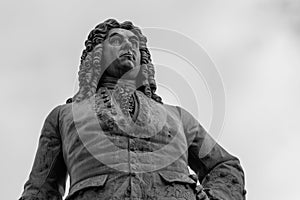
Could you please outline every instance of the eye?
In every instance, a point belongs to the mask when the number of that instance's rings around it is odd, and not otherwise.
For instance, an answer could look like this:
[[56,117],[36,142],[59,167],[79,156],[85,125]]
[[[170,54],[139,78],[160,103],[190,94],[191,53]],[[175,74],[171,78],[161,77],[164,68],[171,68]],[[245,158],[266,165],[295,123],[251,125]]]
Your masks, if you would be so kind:
[[121,45],[122,41],[122,38],[119,36],[113,36],[109,39],[109,43],[114,46],[118,46]]
[[132,44],[133,48],[138,48],[139,46],[139,41],[135,39],[131,39],[130,41]]

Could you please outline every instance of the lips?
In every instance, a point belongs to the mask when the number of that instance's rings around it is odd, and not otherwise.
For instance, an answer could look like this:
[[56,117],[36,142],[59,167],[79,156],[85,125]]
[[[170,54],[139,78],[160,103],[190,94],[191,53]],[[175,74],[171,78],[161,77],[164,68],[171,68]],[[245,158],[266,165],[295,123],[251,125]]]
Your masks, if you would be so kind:
[[130,52],[123,52],[125,53],[121,53],[120,56],[120,57],[124,57],[129,59],[133,61],[135,61],[135,57],[134,53]]

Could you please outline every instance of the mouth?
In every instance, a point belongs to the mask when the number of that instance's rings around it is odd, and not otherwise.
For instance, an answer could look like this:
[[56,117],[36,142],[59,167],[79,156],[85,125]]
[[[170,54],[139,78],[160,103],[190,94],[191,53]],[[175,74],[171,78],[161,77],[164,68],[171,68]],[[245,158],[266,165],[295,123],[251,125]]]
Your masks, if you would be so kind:
[[134,53],[130,52],[124,52],[126,53],[122,53],[120,54],[120,58],[126,58],[132,61],[135,61],[136,59]]

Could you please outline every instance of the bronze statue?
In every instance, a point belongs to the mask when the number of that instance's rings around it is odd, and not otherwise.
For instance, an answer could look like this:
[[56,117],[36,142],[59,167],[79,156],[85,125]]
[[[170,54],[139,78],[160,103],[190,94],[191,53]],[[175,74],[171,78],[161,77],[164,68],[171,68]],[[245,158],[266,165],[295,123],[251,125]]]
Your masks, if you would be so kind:
[[[244,180],[244,174],[238,159],[227,152],[211,138],[205,130],[192,115],[180,107],[164,104],[161,97],[155,94],[156,86],[154,75],[154,67],[151,61],[150,53],[146,45],[146,37],[142,34],[140,29],[128,21],[120,23],[113,19],[109,19],[98,25],[90,33],[85,43],[86,48],[82,54],[79,75],[79,91],[63,105],[58,106],[47,116],[42,130],[34,163],[29,178],[24,187],[24,191],[20,200],[52,200],[61,199],[65,192],[65,183],[68,174],[70,178],[70,189],[66,200],[130,199],[201,200],[215,199],[238,200],[245,199]],[[205,137],[214,145],[209,153],[203,157],[199,152]],[[189,175],[188,165],[197,174]]]

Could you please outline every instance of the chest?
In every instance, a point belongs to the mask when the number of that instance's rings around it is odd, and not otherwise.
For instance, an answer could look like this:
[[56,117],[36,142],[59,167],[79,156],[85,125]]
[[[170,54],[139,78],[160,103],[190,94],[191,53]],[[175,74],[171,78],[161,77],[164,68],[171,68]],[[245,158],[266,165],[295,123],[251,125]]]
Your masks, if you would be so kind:
[[118,99],[112,98],[109,106],[104,99],[92,99],[72,106],[72,112],[70,112],[64,117],[63,130],[63,135],[65,143],[66,151],[70,154],[83,146],[89,149],[97,149],[101,146],[112,146],[104,152],[113,151],[118,151],[121,149],[142,152],[155,152],[164,147],[168,150],[178,150],[178,148],[186,149],[186,140],[180,118],[166,106],[158,103],[147,97],[142,92],[135,92],[135,103],[136,115],[135,119],[123,110]]

